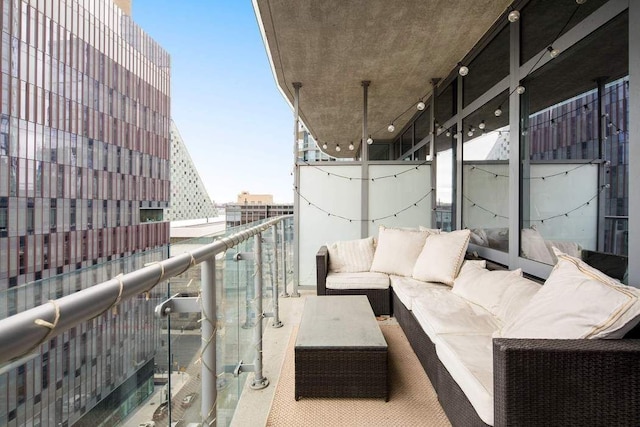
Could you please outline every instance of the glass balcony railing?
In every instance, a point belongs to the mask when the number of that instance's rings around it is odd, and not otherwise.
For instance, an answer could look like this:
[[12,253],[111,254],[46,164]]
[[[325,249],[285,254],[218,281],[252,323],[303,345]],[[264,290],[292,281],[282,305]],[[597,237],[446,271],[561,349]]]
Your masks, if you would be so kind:
[[246,381],[254,388],[263,387],[261,338],[264,327],[279,322],[277,297],[291,278],[287,271],[292,264],[292,217],[280,217],[228,229],[223,236],[187,240],[170,246],[167,260],[166,249],[44,280],[7,291],[0,316],[0,345],[11,350],[0,354],[0,393],[5,396],[12,387],[17,390],[18,410],[8,413],[0,404],[0,425],[95,425],[99,426],[144,425],[164,426],[216,421],[217,426],[229,426]]

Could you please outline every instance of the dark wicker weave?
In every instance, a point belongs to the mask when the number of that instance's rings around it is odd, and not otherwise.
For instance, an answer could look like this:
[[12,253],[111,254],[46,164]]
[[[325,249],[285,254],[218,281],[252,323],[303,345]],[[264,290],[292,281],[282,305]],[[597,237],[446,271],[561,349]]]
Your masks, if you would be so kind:
[[[495,426],[640,426],[640,340],[629,338],[638,337],[639,325],[622,340],[534,340],[494,339],[494,394]],[[464,393],[437,357],[435,347],[413,315],[393,292],[393,312],[432,382],[442,406],[453,426],[487,426],[477,414]]]
[[362,289],[346,290],[326,289],[326,279],[328,272],[329,254],[326,246],[322,246],[316,254],[317,280],[317,295],[366,295],[368,298],[375,315],[392,315],[391,304],[391,293],[390,288],[384,289]]
[[295,364],[296,368],[295,385],[295,399],[302,397],[345,397],[370,398],[379,397],[388,400],[388,386],[387,353],[386,349],[376,348],[345,348],[309,349],[295,347]]
[[411,311],[409,311],[399,299],[393,291],[393,310],[394,316],[403,330],[409,342],[417,356],[429,378],[434,388],[438,390],[438,376],[439,378],[438,368],[439,360],[436,354],[435,346],[421,327]]
[[573,426],[640,426],[640,341],[628,339],[618,340],[534,340],[494,339],[494,357],[495,425],[537,426],[542,425]]

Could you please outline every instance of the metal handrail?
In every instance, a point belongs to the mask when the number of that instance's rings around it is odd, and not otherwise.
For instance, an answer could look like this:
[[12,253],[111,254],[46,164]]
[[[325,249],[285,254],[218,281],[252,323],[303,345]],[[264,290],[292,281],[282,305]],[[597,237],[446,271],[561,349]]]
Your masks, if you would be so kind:
[[181,254],[117,277],[72,294],[60,298],[0,320],[0,364],[14,360],[31,352],[48,339],[52,338],[83,322],[93,319],[118,305],[120,301],[148,292],[159,283],[179,275],[196,265],[215,256],[264,231],[285,219],[294,217],[290,215],[284,215],[267,220],[263,223],[196,249],[188,253]]

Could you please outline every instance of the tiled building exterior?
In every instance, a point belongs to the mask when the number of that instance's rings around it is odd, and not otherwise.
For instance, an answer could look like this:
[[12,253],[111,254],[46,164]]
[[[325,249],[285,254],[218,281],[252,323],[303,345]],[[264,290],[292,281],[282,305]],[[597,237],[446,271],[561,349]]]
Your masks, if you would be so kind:
[[[110,0],[2,0],[0,99],[0,316],[4,317],[76,291],[166,256],[170,225],[162,220],[162,211],[169,203],[170,58],[167,53]],[[43,344],[35,355],[0,370],[0,425],[58,425],[110,423],[129,412],[135,403],[153,391],[153,359],[160,329],[155,326],[152,301],[141,298],[122,303],[117,314],[110,312]]]
[[165,220],[174,221],[195,219],[212,218],[217,216],[217,211],[197,170],[175,123],[171,120],[171,170],[172,190],[170,208],[165,210]]

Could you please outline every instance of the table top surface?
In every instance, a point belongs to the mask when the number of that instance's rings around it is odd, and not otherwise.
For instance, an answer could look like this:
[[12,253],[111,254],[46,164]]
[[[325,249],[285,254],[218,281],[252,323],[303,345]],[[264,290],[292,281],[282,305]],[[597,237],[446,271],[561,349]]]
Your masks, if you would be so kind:
[[296,340],[295,347],[324,347],[367,347],[372,348],[377,347],[386,348],[387,344],[374,315],[367,297],[363,295],[342,295],[340,296],[310,296],[306,298],[301,321]]

